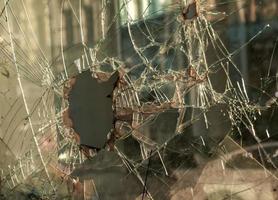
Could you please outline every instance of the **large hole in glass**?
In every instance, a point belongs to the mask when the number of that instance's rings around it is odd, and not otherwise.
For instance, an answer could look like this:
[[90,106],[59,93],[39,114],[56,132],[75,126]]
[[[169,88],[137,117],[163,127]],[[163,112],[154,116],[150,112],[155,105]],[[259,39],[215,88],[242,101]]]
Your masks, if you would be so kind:
[[69,94],[69,111],[70,117],[73,123],[73,128],[75,132],[79,135],[80,139],[80,145],[84,145],[88,147],[99,149],[103,148],[106,144],[107,138],[108,133],[113,129],[114,119],[112,105],[112,93],[118,78],[118,73],[114,73],[110,78],[110,79],[104,82],[100,82],[95,78],[93,78],[91,73],[89,70],[82,73],[76,77],[76,81],[71,90]]

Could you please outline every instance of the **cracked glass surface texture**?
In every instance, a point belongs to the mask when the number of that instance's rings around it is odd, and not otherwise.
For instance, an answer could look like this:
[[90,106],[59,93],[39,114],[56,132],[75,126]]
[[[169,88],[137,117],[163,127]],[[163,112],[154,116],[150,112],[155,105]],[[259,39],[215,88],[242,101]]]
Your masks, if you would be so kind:
[[[190,0],[122,0],[116,1],[102,0],[65,0],[57,1],[7,0],[1,3],[0,36],[0,116],[0,199],[181,199],[217,200],[222,199],[277,199],[277,97],[277,66],[278,62],[277,37],[277,2],[273,0],[266,1]],[[77,103],[71,98],[74,92],[78,95],[81,90],[73,87],[85,76],[92,77],[96,85],[106,84],[118,73],[118,79],[109,86],[107,94],[97,95],[94,85],[85,85],[85,93]],[[101,135],[101,145],[91,144],[79,128],[84,122],[93,128],[84,128],[87,135],[93,140]],[[93,107],[93,114],[89,116],[81,114],[74,118],[72,109],[76,104],[78,111]],[[107,109],[109,117],[100,112]],[[103,125],[108,120],[110,125]]]

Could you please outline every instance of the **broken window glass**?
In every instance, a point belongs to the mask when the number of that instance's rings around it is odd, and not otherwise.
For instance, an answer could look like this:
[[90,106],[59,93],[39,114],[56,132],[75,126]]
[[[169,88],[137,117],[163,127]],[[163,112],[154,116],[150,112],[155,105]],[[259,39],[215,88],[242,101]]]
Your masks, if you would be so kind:
[[277,100],[278,96],[277,71],[278,56],[277,51],[277,2],[273,0],[266,1],[190,0],[114,0],[80,0],[36,1],[26,0],[12,1],[6,0],[1,3],[0,72],[0,199],[172,199],[277,199]]

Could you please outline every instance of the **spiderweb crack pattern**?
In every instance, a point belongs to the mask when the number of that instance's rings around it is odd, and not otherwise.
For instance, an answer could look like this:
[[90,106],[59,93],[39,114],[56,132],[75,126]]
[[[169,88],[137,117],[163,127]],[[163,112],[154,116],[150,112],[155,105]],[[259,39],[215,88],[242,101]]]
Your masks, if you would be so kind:
[[[207,1],[201,0],[157,1],[153,0],[145,1],[126,0],[112,1],[105,0],[93,2],[82,0],[77,1],[65,0],[54,2],[33,2],[34,8],[45,13],[33,13],[30,1],[22,0],[16,3],[4,1],[0,26],[2,34],[0,40],[1,59],[0,70],[1,83],[0,90],[1,113],[0,126],[0,147],[5,161],[0,161],[0,193],[2,198],[11,199],[19,198],[26,199],[112,199],[219,199],[224,198],[275,199],[277,195],[271,189],[277,186],[276,166],[277,162],[277,144],[274,132],[277,131],[277,70],[273,64],[277,59],[277,38],[271,51],[266,77],[261,79],[261,87],[250,87],[244,70],[236,61],[237,56],[242,56],[247,47],[274,27],[271,23],[261,27],[247,40],[231,52],[222,39],[217,25],[237,14],[242,18],[242,11],[253,2]],[[111,96],[113,115],[113,128],[107,132],[107,139],[103,148],[97,149],[81,145],[81,135],[77,130],[69,108],[74,104],[69,97],[78,78],[88,72],[98,83],[105,83],[117,72],[119,76]],[[49,40],[40,36],[38,30],[44,19],[51,25],[45,27],[49,33]],[[93,18],[97,28],[93,33],[85,29]],[[230,12],[221,12],[221,6],[237,7]],[[95,104],[102,105],[101,100],[97,99]],[[91,12],[90,2],[95,12]],[[133,6],[138,6],[137,12]],[[22,12],[17,12],[20,6]]]

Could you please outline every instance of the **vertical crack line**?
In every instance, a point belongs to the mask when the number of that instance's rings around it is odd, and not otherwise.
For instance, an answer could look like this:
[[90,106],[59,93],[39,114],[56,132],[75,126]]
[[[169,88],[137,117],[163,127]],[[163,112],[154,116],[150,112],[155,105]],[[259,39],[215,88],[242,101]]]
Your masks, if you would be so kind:
[[[147,187],[147,180],[149,173],[149,171],[151,163],[151,156],[150,156],[148,160],[148,164],[145,177],[143,189],[142,196],[142,200],[144,200],[145,194],[146,194],[148,190]],[[153,150],[152,149],[149,155],[153,154],[152,153]]]
[[157,150],[157,152],[161,161],[162,165],[164,169],[166,177],[167,176],[169,176],[169,174],[165,164],[159,150]]
[[267,75],[267,77],[270,77],[270,74],[273,62],[274,57],[278,42],[278,37],[276,37],[276,38],[273,50],[271,56],[269,65]]
[[80,24],[79,22],[80,25],[80,29],[81,39],[83,46],[85,43],[84,36],[82,20],[82,0],[79,0],[79,18]]
[[101,22],[102,36],[103,41],[105,38],[105,22],[106,8],[106,0],[102,0],[102,7],[101,18]]
[[[23,101],[25,109],[27,114],[28,122],[29,123],[33,139],[35,143],[40,159],[42,164],[45,171],[50,184],[53,189],[54,193],[55,192],[55,188],[50,178],[50,176],[43,158],[40,147],[39,146],[38,141],[36,137],[31,118],[30,113],[26,99],[25,94],[22,83],[19,68],[17,62],[17,58],[15,52],[13,40],[11,31],[8,13],[7,9],[5,9],[5,12],[7,20],[8,31],[10,39],[12,53],[14,65],[16,69],[17,76],[17,80],[19,85],[22,96]],[[7,2],[7,0],[3,0],[5,5]]]
[[68,75],[66,67],[64,54],[63,39],[63,14],[64,0],[63,0],[61,4],[61,11],[60,20],[61,28],[60,39],[61,51],[62,61],[63,65],[66,78],[67,79],[69,78]]

